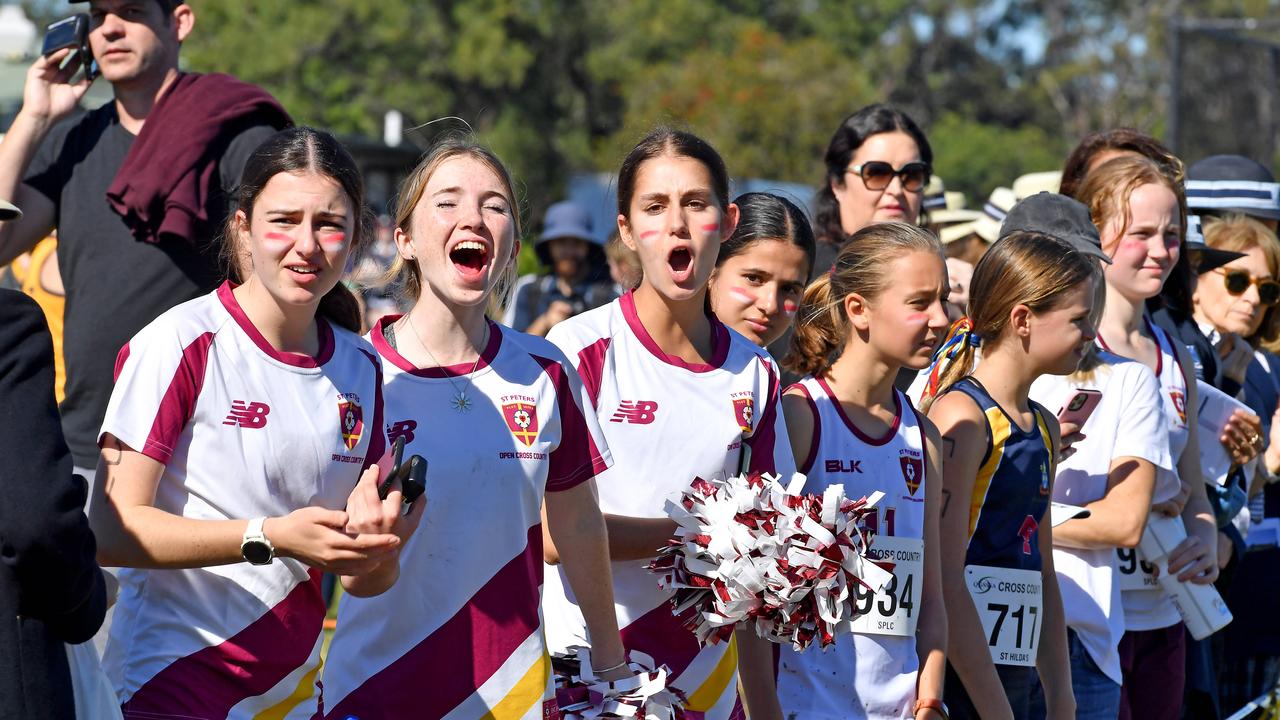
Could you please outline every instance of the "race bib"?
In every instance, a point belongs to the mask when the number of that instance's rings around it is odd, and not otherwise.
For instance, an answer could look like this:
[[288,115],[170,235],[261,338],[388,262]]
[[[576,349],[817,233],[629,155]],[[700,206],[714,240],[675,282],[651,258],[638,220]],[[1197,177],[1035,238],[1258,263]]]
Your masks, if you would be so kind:
[[873,560],[894,563],[892,577],[879,592],[874,592],[859,583],[854,589],[856,610],[859,614],[847,625],[849,630],[859,633],[914,637],[918,618],[919,601],[923,579],[923,540],[919,538],[897,537],[877,534],[866,556]]
[[965,568],[967,585],[981,619],[993,662],[1002,665],[1034,666],[1036,662],[1040,629],[1043,620],[1042,575],[1037,571],[970,565]]
[[1118,569],[1120,578],[1120,587],[1122,591],[1152,591],[1161,589],[1155,572],[1156,568],[1154,564],[1142,559],[1136,548],[1117,548]]

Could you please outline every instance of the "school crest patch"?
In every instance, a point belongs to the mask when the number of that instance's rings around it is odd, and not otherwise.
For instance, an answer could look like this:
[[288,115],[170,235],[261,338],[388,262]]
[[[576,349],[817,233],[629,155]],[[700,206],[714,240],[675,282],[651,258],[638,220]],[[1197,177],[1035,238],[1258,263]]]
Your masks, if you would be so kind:
[[1178,415],[1181,424],[1185,426],[1187,422],[1186,415],[1186,400],[1183,392],[1175,389],[1169,391],[1170,399]]
[[921,458],[911,457],[903,454],[900,458],[900,464],[904,480],[911,495],[915,495],[920,485],[923,478],[923,462]]
[[342,400],[338,405],[341,427],[342,439],[347,450],[353,450],[361,439],[364,428],[362,414],[362,409],[358,403],[353,400]]
[[741,430],[745,433],[749,433],[753,430],[754,399],[749,397],[733,399],[733,403],[734,413]]
[[539,428],[535,405],[527,402],[514,402],[502,405],[504,419],[515,438],[527,446],[532,446],[536,440]]

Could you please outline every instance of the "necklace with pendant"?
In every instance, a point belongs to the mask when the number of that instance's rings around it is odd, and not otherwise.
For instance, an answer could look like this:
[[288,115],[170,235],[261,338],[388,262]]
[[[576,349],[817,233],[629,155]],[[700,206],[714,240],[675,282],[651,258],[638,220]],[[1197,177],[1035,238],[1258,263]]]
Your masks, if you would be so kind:
[[[466,385],[459,386],[451,375],[446,374],[445,378],[456,392],[450,401],[451,407],[458,413],[469,413],[473,404],[467,394],[467,389]],[[414,335],[420,346],[426,352],[433,363],[443,369],[444,367],[434,356],[421,338],[416,328],[406,314],[404,321]],[[470,376],[474,373],[483,354],[482,350],[477,352],[477,357],[464,382],[469,384]],[[486,346],[489,334],[489,329],[486,322],[485,333],[480,344],[481,349]]]

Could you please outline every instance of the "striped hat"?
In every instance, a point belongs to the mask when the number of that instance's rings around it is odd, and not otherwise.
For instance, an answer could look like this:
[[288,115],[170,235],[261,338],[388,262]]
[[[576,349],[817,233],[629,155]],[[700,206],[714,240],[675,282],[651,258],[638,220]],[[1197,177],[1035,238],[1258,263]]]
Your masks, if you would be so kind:
[[1187,172],[1186,195],[1188,208],[1197,212],[1219,214],[1227,212],[1238,212],[1252,217],[1270,220],[1280,220],[1280,186],[1267,168],[1253,160],[1239,155],[1214,155],[1191,165]]

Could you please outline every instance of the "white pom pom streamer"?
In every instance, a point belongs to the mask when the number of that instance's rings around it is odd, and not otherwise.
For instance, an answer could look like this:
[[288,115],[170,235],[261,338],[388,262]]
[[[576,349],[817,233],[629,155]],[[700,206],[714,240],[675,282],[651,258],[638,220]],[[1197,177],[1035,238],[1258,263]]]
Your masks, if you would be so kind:
[[634,718],[638,720],[696,720],[685,709],[686,699],[677,691],[666,686],[671,672],[665,665],[655,668],[653,659],[646,654],[634,651],[629,654],[628,666],[633,675],[621,680],[609,681],[598,678],[592,670],[589,648],[575,647],[575,656],[553,656],[556,679],[556,696],[562,720],[587,720],[623,718]]
[[884,493],[850,501],[841,485],[829,486],[821,497],[801,494],[806,478],[797,473],[785,487],[776,476],[742,475],[719,481],[695,480],[678,503],[668,501],[665,510],[679,527],[676,535],[648,568],[661,576],[660,585],[673,591],[672,609],[703,644],[728,640],[736,624],[752,620],[760,636],[803,650],[816,638],[824,649],[834,642],[835,633],[855,618],[853,583],[859,583],[876,592],[892,578],[892,563],[877,563],[866,557],[874,536],[863,520]]

